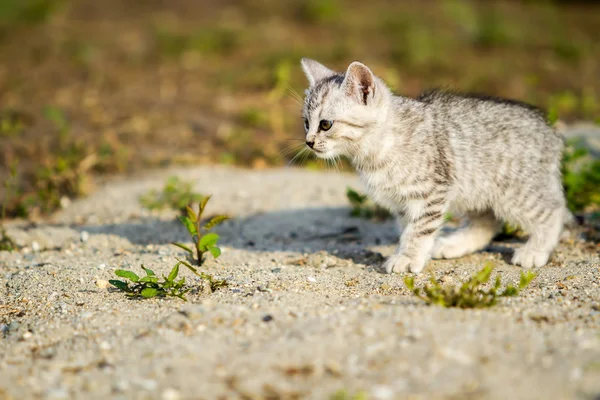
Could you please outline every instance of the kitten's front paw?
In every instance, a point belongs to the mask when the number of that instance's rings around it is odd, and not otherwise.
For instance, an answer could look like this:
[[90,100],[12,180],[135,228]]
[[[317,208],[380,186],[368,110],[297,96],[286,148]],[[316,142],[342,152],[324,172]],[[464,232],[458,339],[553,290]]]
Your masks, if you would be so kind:
[[545,265],[548,261],[550,255],[549,252],[543,251],[536,251],[532,249],[525,245],[515,251],[512,260],[512,264],[519,265],[525,268],[541,267]]
[[387,273],[397,273],[409,271],[418,274],[424,269],[425,263],[420,263],[402,254],[394,254],[387,259],[383,265],[382,272]]

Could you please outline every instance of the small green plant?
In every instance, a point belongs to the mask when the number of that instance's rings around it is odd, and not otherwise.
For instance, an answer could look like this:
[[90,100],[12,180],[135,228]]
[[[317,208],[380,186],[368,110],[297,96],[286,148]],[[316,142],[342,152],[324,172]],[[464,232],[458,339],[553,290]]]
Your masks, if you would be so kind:
[[5,198],[2,204],[1,212],[0,217],[0,251],[14,251],[17,247],[12,238],[8,235],[4,226],[4,221],[6,217],[6,211],[12,195],[15,190],[14,183],[16,179],[18,161],[14,161],[10,167],[10,175],[4,185],[5,189]]
[[209,232],[209,230],[227,220],[229,216],[219,215],[214,217],[202,226],[202,216],[206,206],[211,196],[206,196],[200,201],[197,214],[189,205],[186,207],[187,215],[178,218],[186,228],[194,244],[194,249],[191,248],[181,243],[171,243],[174,245],[188,252],[190,258],[196,265],[200,266],[204,263],[206,254],[211,253],[215,259],[221,255],[221,251],[217,244],[219,239],[219,235],[213,232]]
[[366,400],[367,396],[365,392],[363,391],[359,391],[354,394],[350,394],[347,390],[343,389],[340,389],[330,396],[330,400]]
[[185,266],[195,274],[204,280],[208,281],[210,286],[211,292],[213,292],[220,288],[228,285],[227,281],[223,280],[215,279],[212,275],[202,272],[198,272],[198,270],[188,263],[182,260],[178,260],[181,264]]
[[536,277],[536,274],[530,271],[521,273],[520,281],[518,286],[509,285],[502,291],[500,291],[501,281],[499,275],[496,279],[493,287],[488,290],[481,289],[480,286],[485,285],[489,280],[494,268],[493,262],[487,262],[483,268],[458,288],[451,286],[442,286],[432,274],[430,281],[430,285],[425,285],[422,289],[415,287],[413,275],[405,277],[404,281],[407,287],[413,294],[427,303],[447,307],[470,308],[484,308],[494,306],[500,297],[510,297],[518,295],[520,291],[529,285],[532,280]]
[[193,288],[186,284],[185,277],[178,280],[179,268],[182,264],[202,279],[208,282],[211,292],[228,285],[227,281],[216,279],[212,276],[203,272],[199,272],[187,262],[178,259],[177,262],[168,275],[160,278],[151,270],[142,265],[141,267],[147,275],[142,277],[131,271],[119,269],[114,272],[118,276],[126,280],[109,280],[109,283],[116,288],[126,293],[127,297],[138,298],[169,297],[177,297],[187,302],[186,294]]
[[589,207],[596,207],[600,206],[600,160],[589,157],[589,151],[583,146],[573,142],[569,142],[563,156],[562,170],[563,184],[569,209],[573,211],[582,211]]
[[340,11],[341,7],[337,0],[309,0],[301,3],[301,7],[299,10],[299,14],[303,17],[306,22],[316,23],[333,22],[341,13]]
[[193,191],[193,183],[180,180],[177,176],[172,176],[167,179],[162,191],[151,190],[140,197],[140,203],[146,208],[152,210],[168,208],[178,211],[185,215],[187,206],[193,203],[198,202],[204,197],[200,194]]
[[391,214],[385,209],[369,201],[367,195],[359,193],[348,186],[346,194],[352,208],[350,215],[354,217],[357,217],[382,221],[391,218]]
[[151,270],[142,265],[141,268],[145,271],[146,276],[140,277],[132,271],[119,269],[115,271],[116,275],[129,281],[117,280],[109,280],[109,283],[115,287],[125,292],[127,296],[135,298],[139,297],[146,298],[172,296],[187,301],[185,294],[191,290],[191,288],[186,288],[185,277],[178,280],[179,268],[182,262],[178,262],[173,268],[168,276],[160,278]]

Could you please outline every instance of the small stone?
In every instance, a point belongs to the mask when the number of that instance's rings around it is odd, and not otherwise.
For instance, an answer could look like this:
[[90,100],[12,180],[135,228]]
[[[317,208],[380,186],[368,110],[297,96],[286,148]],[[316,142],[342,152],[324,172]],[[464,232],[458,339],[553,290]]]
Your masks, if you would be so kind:
[[99,264],[97,267],[98,269],[103,270],[106,268],[106,264],[102,263],[103,264]]
[[111,349],[112,347],[108,342],[104,341],[99,344],[99,348],[106,351]]
[[95,283],[97,287],[102,288],[100,289],[105,289],[109,287],[109,285],[110,285],[108,281],[100,279],[97,279]]
[[157,382],[154,380],[148,379],[144,379],[139,382],[139,383],[142,388],[148,391],[155,391],[158,386]]
[[161,396],[162,400],[177,400],[181,399],[181,395],[179,391],[173,388],[168,388],[163,391]]
[[391,286],[389,285],[390,284],[384,283],[380,285],[380,287],[382,290],[387,291],[391,289]]
[[33,243],[32,241],[31,247],[33,252],[39,252],[41,248],[40,244],[36,241],[34,241]]
[[376,385],[378,386],[373,387],[371,393],[374,399],[382,400],[393,399],[394,397],[394,392],[390,387],[381,385]]
[[268,315],[265,315],[262,319],[263,322],[269,322],[273,320],[274,319],[272,315],[266,314]]
[[23,337],[24,340],[30,339],[33,335],[30,331],[28,331],[24,333],[22,337]]
[[66,209],[67,208],[71,205],[71,201],[68,197],[64,196],[60,198],[60,205],[62,209]]
[[280,273],[282,269],[280,268],[275,268],[271,270],[271,272],[276,273]]
[[124,392],[130,388],[130,385],[128,381],[124,380],[118,380],[113,386],[113,390],[117,392]]
[[13,332],[17,330],[20,326],[20,325],[17,321],[13,321],[8,324],[7,329],[8,332]]
[[308,275],[307,279],[309,282],[313,282],[313,283],[317,281],[315,277],[309,276]]
[[80,235],[80,241],[84,243],[86,243],[89,239],[89,233],[86,231],[82,231]]
[[55,388],[48,390],[45,394],[45,399],[52,400],[59,400],[66,399],[70,398],[68,393],[65,389],[59,388]]

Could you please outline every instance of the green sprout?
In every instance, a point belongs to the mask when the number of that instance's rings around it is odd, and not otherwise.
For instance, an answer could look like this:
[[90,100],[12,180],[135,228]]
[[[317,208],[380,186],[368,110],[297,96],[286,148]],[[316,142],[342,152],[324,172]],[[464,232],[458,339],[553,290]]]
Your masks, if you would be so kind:
[[141,268],[145,271],[146,276],[140,277],[134,272],[120,269],[115,271],[116,275],[129,281],[117,280],[109,280],[109,283],[115,287],[125,292],[127,296],[135,298],[143,298],[164,297],[168,296],[177,297],[187,302],[185,295],[192,288],[186,288],[185,277],[178,280],[179,267],[183,262],[178,262],[173,268],[168,276],[160,278],[151,270],[142,265]]
[[581,211],[591,206],[596,207],[600,206],[600,160],[591,158],[588,150],[583,146],[571,141],[567,145],[563,157],[562,169],[563,183],[568,206],[571,211]]
[[183,214],[186,214],[186,207],[190,204],[200,201],[203,197],[202,195],[193,191],[191,182],[181,181],[176,175],[168,178],[162,190],[162,191],[151,190],[140,197],[140,202],[146,209],[153,210],[168,208],[179,211]]
[[365,194],[361,194],[351,188],[348,187],[346,194],[352,208],[350,215],[354,217],[358,217],[368,219],[373,219],[381,221],[391,218],[391,214],[385,209],[371,202]]
[[189,253],[190,258],[195,264],[199,266],[203,265],[207,253],[212,254],[215,259],[219,257],[221,253],[221,249],[217,245],[220,236],[213,232],[207,232],[214,227],[229,219],[229,216],[219,215],[214,217],[204,225],[201,225],[203,212],[211,196],[205,196],[199,204],[197,214],[189,205],[185,207],[188,215],[179,217],[179,219],[186,228],[194,244],[194,249],[183,244],[174,242],[172,244],[184,250]]
[[12,194],[15,190],[13,185],[16,180],[17,169],[18,161],[16,161],[11,164],[10,169],[10,176],[4,184],[5,188],[5,198],[1,208],[0,219],[0,251],[14,251],[17,247],[12,238],[8,235],[4,226],[4,221],[6,217],[6,211]]
[[494,267],[493,262],[487,262],[483,268],[458,288],[451,286],[442,286],[432,274],[430,281],[430,285],[425,285],[422,289],[415,287],[413,275],[405,277],[404,281],[407,287],[413,294],[427,303],[445,307],[472,308],[486,308],[495,305],[500,297],[508,297],[517,296],[521,290],[527,287],[536,276],[536,274],[530,271],[521,273],[520,281],[518,286],[509,285],[502,291],[500,291],[501,281],[500,276],[496,277],[495,283],[491,289],[487,290],[481,289],[480,286],[486,284],[489,280]]

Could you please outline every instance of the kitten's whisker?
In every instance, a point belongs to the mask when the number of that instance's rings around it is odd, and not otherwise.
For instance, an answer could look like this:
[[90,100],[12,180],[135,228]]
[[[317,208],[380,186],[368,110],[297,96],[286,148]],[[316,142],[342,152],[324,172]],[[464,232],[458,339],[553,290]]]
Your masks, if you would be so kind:
[[303,147],[305,146],[303,142],[302,144],[297,144],[289,146],[281,150],[280,149],[280,154],[283,155],[288,155],[293,152],[295,152],[299,150]]
[[299,104],[302,105],[304,100],[290,85],[288,85],[286,89],[286,93],[294,100]]

